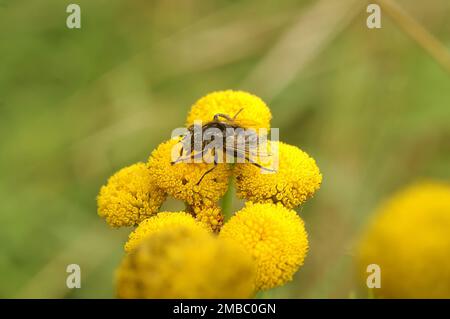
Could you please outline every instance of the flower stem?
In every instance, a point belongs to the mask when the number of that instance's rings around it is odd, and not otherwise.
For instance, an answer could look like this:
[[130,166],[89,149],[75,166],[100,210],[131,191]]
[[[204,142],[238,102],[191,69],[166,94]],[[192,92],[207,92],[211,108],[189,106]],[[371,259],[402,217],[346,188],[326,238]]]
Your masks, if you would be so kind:
[[233,208],[234,184],[233,177],[230,177],[229,184],[227,191],[222,199],[221,205],[223,214],[224,214],[224,219],[225,223],[228,219],[230,219],[233,213],[233,211],[232,213]]

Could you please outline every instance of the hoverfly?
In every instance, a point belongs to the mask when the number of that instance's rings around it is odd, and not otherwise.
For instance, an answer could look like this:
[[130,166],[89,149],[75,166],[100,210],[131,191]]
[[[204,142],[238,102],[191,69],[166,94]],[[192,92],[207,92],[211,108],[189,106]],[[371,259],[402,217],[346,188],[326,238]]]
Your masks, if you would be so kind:
[[212,156],[214,165],[203,174],[197,184],[200,184],[204,177],[209,173],[220,163],[231,162],[246,162],[256,166],[261,169],[272,172],[276,171],[265,167],[255,161],[253,157],[267,157],[271,155],[261,150],[265,144],[260,141],[260,137],[254,129],[246,129],[236,123],[236,118],[243,109],[240,109],[235,115],[231,117],[227,114],[218,113],[214,115],[212,121],[200,125],[195,123],[188,127],[186,134],[180,140],[181,145],[178,158],[171,162],[172,165],[181,162],[185,162],[189,160],[192,162],[205,162],[205,156]]

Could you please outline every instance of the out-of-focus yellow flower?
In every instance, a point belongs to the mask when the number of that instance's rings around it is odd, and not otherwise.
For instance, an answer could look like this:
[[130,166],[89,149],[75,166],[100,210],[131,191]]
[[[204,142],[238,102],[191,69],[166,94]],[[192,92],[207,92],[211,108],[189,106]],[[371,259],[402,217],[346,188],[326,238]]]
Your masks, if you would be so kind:
[[138,163],[122,169],[109,178],[107,185],[102,187],[97,198],[98,210],[98,214],[106,219],[107,223],[114,227],[127,226],[132,226],[136,225],[144,219],[156,213],[162,204],[166,197],[164,191],[158,188],[151,176],[147,167],[144,163]]
[[381,271],[381,288],[373,289],[376,296],[386,298],[450,298],[450,185],[436,182],[422,182],[411,186],[396,194],[381,205],[375,213],[373,220],[366,230],[358,248],[357,262],[359,271],[365,283],[368,275],[365,270],[369,264],[379,264]]
[[196,220],[201,222],[210,227],[213,232],[218,232],[221,228],[223,224],[224,217],[219,206],[215,205],[210,207],[190,207],[190,209],[195,216]]
[[172,158],[172,154],[179,154],[179,149],[183,146],[177,139],[172,139],[159,145],[157,149],[153,151],[149,161],[149,168],[152,177],[156,182],[158,186],[170,195],[177,199],[184,201],[190,205],[201,206],[212,206],[224,195],[228,187],[229,178],[233,172],[230,165],[223,163],[218,165],[201,180],[206,171],[214,167],[214,164],[204,163],[189,163],[179,162],[175,164],[171,164]]
[[270,129],[271,114],[270,110],[264,102],[258,97],[249,93],[241,91],[225,90],[227,91],[219,91],[211,93],[201,98],[192,106],[187,119],[187,126],[192,125],[196,121],[208,122],[212,121],[215,114],[225,114],[232,117],[240,111],[235,120],[237,124],[244,128],[250,128],[255,129],[264,128],[268,130]]
[[125,245],[125,251],[130,252],[138,246],[144,239],[153,234],[166,229],[180,226],[193,229],[199,232],[203,232],[207,233],[211,231],[208,226],[194,219],[190,214],[183,212],[159,212],[156,216],[146,219],[140,223],[138,227],[129,235],[129,239]]
[[245,207],[234,215],[223,227],[219,236],[226,239],[232,240],[243,247],[245,251],[253,257],[257,264],[256,285],[256,289],[268,289],[282,285],[291,280],[293,275],[303,263],[305,257],[308,249],[308,241],[303,220],[297,215],[295,211],[290,210],[279,204],[259,204],[247,203]]
[[298,206],[311,197],[320,186],[322,180],[322,176],[314,160],[297,147],[280,142],[271,142],[267,144],[269,149],[274,148],[274,152],[278,151],[278,162],[276,154],[272,154],[267,159],[262,158],[263,161],[268,161],[263,166],[270,169],[276,169],[276,172],[265,172],[251,163],[246,163],[236,164],[235,169],[236,177],[237,195],[252,202],[273,203],[281,203],[288,208],[293,208]]
[[218,238],[202,231],[179,225],[175,227],[167,228],[148,237],[131,253],[125,257],[117,272],[117,294],[119,298],[177,298],[251,298],[254,293],[254,264],[250,257],[235,244]]

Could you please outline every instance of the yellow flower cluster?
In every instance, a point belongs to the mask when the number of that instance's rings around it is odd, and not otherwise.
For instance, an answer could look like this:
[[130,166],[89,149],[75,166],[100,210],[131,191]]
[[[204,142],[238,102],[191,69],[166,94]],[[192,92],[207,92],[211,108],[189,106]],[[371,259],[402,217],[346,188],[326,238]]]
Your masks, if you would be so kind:
[[365,231],[357,249],[357,261],[358,271],[364,283],[367,276],[366,269],[369,264],[376,264],[380,266],[381,274],[381,288],[373,290],[376,296],[384,298],[450,298],[450,184],[435,182],[422,182],[410,186],[396,194],[381,205],[375,213],[372,221]]
[[225,194],[232,171],[230,166],[223,163],[218,165],[209,173],[205,175],[201,183],[197,184],[202,177],[204,173],[213,167],[214,163],[188,163],[180,162],[175,165],[171,164],[172,152],[176,152],[181,145],[175,138],[161,144],[153,151],[148,164],[152,177],[156,182],[156,184],[168,194],[175,198],[183,201],[190,205],[202,207],[211,207]]
[[191,215],[184,212],[160,212],[155,217],[147,219],[140,223],[138,227],[129,235],[129,239],[125,245],[125,251],[130,252],[138,246],[146,237],[164,229],[174,228],[178,226],[183,226],[190,229],[194,229],[198,232],[210,232],[210,229],[202,223],[195,220]]
[[[303,221],[293,209],[310,198],[320,186],[322,177],[315,161],[299,148],[279,142],[267,142],[278,150],[277,162],[269,158],[270,174],[251,162],[235,164],[222,163],[216,164],[203,162],[187,163],[182,161],[174,163],[174,159],[182,155],[180,138],[175,138],[162,143],[152,152],[147,164],[139,163],[117,172],[101,190],[98,199],[98,213],[112,226],[138,226],[130,235],[125,247],[126,255],[117,273],[117,295],[123,298],[249,298],[257,291],[282,285],[289,281],[303,263],[308,250],[308,238]],[[260,98],[246,92],[229,90],[212,93],[200,99],[192,106],[187,119],[187,127],[198,121],[211,122],[216,114],[221,114],[221,118],[245,129],[270,129],[271,111]],[[245,206],[226,222],[218,202],[227,191],[232,175],[236,176],[237,195],[248,201]],[[187,204],[184,212],[158,212],[167,195]]]
[[197,206],[190,207],[189,211],[195,215],[197,220],[205,225],[208,225],[211,229],[211,230],[218,233],[223,225],[224,217],[219,206],[214,205],[210,207],[195,207]]
[[251,298],[254,294],[254,266],[252,260],[239,246],[211,235],[200,228],[187,227],[183,225],[171,226],[149,235],[138,247],[125,257],[117,272],[117,295],[121,298],[170,298],[174,299],[185,298]]
[[245,128],[259,129],[264,128],[268,130],[270,129],[270,123],[272,116],[270,110],[264,102],[257,96],[241,91],[226,90],[211,93],[200,99],[192,106],[187,119],[187,126],[194,124],[194,121],[198,121],[207,122],[211,121],[216,114],[225,114],[233,118],[239,111],[239,115],[235,119],[237,124]]
[[114,227],[129,226],[134,226],[157,212],[166,197],[165,193],[156,186],[148,168],[144,163],[138,163],[125,168],[115,174],[109,179],[107,184],[101,188],[98,198],[98,214],[106,219],[109,224]]
[[257,271],[256,280],[256,289],[267,289],[281,285],[291,280],[293,275],[302,264],[306,255],[308,248],[307,234],[304,225],[303,220],[293,211],[279,204],[257,204],[247,203],[245,207],[234,215],[224,226],[221,231],[219,236],[239,243],[246,251],[250,253],[256,262]]
[[313,195],[319,188],[322,180],[322,176],[316,164],[315,160],[297,147],[280,142],[271,142],[273,144],[273,149],[277,151],[279,155],[276,164],[274,159],[269,158],[268,162],[264,167],[277,170],[273,173],[261,174],[261,169],[250,163],[245,163],[237,164],[235,168],[237,192],[238,196],[254,202],[271,203],[280,203],[289,208],[297,207]]

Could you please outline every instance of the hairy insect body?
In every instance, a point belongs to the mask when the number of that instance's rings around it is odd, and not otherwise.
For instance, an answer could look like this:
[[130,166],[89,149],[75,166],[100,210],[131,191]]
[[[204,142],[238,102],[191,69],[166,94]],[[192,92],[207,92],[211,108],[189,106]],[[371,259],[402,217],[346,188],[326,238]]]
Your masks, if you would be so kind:
[[270,170],[261,166],[256,162],[255,158],[262,156],[270,156],[265,152],[261,152],[261,147],[267,142],[267,138],[266,134],[258,135],[256,131],[252,129],[246,129],[238,125],[235,121],[236,116],[240,113],[240,111],[232,118],[225,114],[215,114],[213,120],[204,124],[196,122],[188,128],[187,132],[180,141],[181,145],[178,158],[171,163],[174,164],[181,162],[200,163],[214,163],[214,167],[206,171],[198,183],[199,184],[207,173],[213,170],[218,163],[243,163],[247,162],[257,166],[263,169]]

